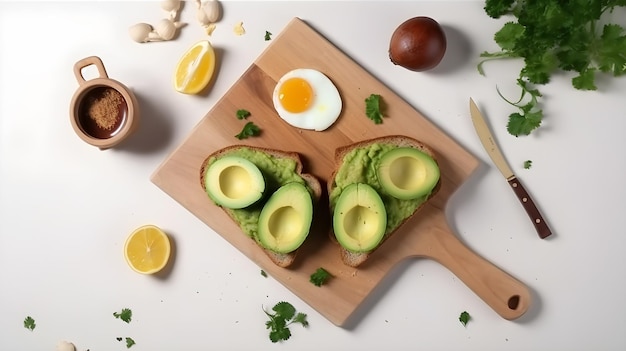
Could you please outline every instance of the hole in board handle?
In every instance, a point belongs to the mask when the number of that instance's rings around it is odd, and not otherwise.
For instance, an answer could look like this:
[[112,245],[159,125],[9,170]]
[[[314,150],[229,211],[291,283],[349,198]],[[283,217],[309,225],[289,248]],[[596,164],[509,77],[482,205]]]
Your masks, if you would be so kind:
[[519,307],[520,297],[519,295],[514,295],[509,298],[507,303],[509,308],[512,310],[516,310]]

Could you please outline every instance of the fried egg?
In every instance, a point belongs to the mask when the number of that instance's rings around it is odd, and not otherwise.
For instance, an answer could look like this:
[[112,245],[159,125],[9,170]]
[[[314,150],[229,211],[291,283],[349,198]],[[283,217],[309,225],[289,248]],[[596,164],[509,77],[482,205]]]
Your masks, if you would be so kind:
[[277,83],[273,92],[273,101],[274,107],[281,119],[293,126],[298,128],[318,131],[322,131],[330,127],[338,118],[342,109],[342,100],[336,87],[329,78],[319,71],[312,69],[295,69],[283,75]]

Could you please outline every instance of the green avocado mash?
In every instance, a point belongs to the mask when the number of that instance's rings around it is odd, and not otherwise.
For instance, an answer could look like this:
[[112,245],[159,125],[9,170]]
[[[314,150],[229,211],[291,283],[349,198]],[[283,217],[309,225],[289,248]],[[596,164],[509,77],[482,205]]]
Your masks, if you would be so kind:
[[353,183],[365,183],[373,187],[379,194],[384,204],[387,215],[387,225],[385,234],[389,233],[395,229],[401,222],[412,214],[420,205],[426,201],[428,195],[416,199],[406,200],[400,200],[388,194],[383,188],[378,180],[376,173],[377,166],[383,154],[397,147],[396,146],[382,143],[375,143],[363,148],[356,148],[344,156],[343,162],[335,177],[334,181],[335,187],[329,195],[329,202],[332,213],[336,203],[344,188]]
[[[238,148],[221,156],[238,156],[246,159],[255,164],[259,169],[265,178],[266,184],[266,193],[271,194],[281,186],[288,183],[293,182],[304,184],[308,191],[312,194],[312,191],[302,177],[296,173],[296,168],[297,164],[294,160],[277,158],[264,152],[254,150],[247,148]],[[242,209],[227,209],[246,234],[251,237],[257,239],[258,220],[265,201],[259,201],[259,203],[250,207]],[[219,158],[210,158],[209,163],[210,165]]]

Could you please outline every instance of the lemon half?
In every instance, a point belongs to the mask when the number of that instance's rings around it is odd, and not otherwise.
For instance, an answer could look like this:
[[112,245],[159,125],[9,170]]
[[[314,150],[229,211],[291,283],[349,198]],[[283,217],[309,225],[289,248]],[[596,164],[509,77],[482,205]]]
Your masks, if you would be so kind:
[[145,225],[134,230],[126,240],[124,250],[124,254],[127,262],[134,271],[144,274],[153,274],[158,272],[164,268],[168,262],[171,251],[171,246],[168,236],[159,228],[153,225]]
[[203,40],[196,43],[183,54],[176,67],[174,75],[174,87],[176,91],[186,94],[196,94],[203,90],[211,80],[215,69],[215,52],[209,41]]

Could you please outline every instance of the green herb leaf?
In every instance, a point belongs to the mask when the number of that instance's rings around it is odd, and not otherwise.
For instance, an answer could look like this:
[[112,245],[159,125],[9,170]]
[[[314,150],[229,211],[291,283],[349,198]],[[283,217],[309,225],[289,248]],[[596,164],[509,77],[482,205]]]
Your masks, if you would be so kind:
[[[523,135],[527,135],[540,126],[543,118],[543,112],[538,106],[538,98],[542,96],[540,92],[536,89],[534,89],[527,82],[520,78],[517,81],[517,85],[521,87],[522,92],[518,101],[512,102],[503,96],[497,88],[497,91],[501,98],[513,106],[518,108],[520,112],[509,114],[509,120],[507,125],[507,129],[510,134],[516,136]],[[525,96],[530,96],[530,100],[525,100]]]
[[459,317],[459,321],[465,326],[466,326],[468,322],[471,318],[468,312],[465,311],[461,313]]
[[240,133],[235,136],[240,140],[245,139],[246,139],[253,136],[258,136],[260,133],[260,128],[257,126],[252,122],[247,122]]
[[528,135],[534,130],[540,126],[543,115],[541,111],[533,113],[528,113],[523,115],[519,113],[514,113],[509,116],[509,121],[507,125],[507,130],[512,136]]
[[27,316],[24,320],[23,322],[25,328],[31,330],[29,331],[33,331],[35,329],[36,325],[35,321],[31,316]]
[[132,338],[128,337],[125,338],[126,343],[126,347],[129,348],[136,344],[134,340]]
[[273,34],[268,31],[267,32],[266,30],[264,38],[266,42],[267,41],[271,40],[271,35]]
[[307,315],[303,313],[297,313],[295,317],[292,322],[293,323],[298,323],[302,325],[304,327],[308,327],[309,324],[307,320]]
[[[495,18],[505,15],[512,15],[514,20],[506,22],[494,35],[494,41],[500,46],[501,51],[480,53],[486,59],[478,63],[477,70],[484,75],[483,64],[488,61],[506,58],[519,58],[523,60],[523,65],[518,78],[533,84],[547,84],[558,69],[578,73],[572,80],[572,87],[581,90],[597,90],[595,79],[597,74],[604,73],[617,77],[626,74],[626,31],[621,25],[614,23],[606,23],[611,17],[603,15],[612,13],[616,7],[626,7],[626,0],[611,0],[607,1],[591,0],[564,1],[558,0],[528,1],[501,0],[486,0],[484,10],[488,16]],[[524,105],[516,106],[523,110],[517,114],[512,114],[507,129],[514,135],[526,135],[539,126],[542,115],[534,103],[522,109]],[[601,28],[599,23],[605,23]]]
[[276,312],[277,316],[278,316],[286,321],[287,321],[291,320],[294,316],[296,312],[296,310],[292,304],[283,301],[278,303],[271,309]]
[[526,169],[530,169],[532,165],[532,161],[531,160],[528,160],[524,161],[523,167]]
[[319,287],[327,282],[327,280],[331,278],[332,277],[330,273],[323,268],[319,267],[310,277],[310,282]]
[[372,94],[367,98],[365,99],[365,103],[366,107],[365,108],[366,116],[370,119],[376,124],[380,124],[383,123],[382,105],[382,99],[380,95],[376,94]]
[[272,328],[269,335],[271,341],[275,343],[279,341],[284,341],[288,340],[291,336],[291,333],[289,328],[288,328],[282,327],[284,328]]
[[303,313],[296,313],[296,309],[290,303],[282,301],[276,304],[272,309],[273,313],[263,310],[265,314],[270,318],[265,324],[267,329],[270,329],[269,337],[272,342],[276,343],[276,342],[288,340],[291,336],[291,332],[289,329],[289,324],[298,323],[306,327],[308,326],[307,316]]
[[505,14],[509,13],[511,6],[514,2],[514,0],[486,0],[485,10],[489,16],[494,18],[498,18]]
[[598,90],[594,83],[595,79],[595,69],[591,68],[592,69],[587,69],[581,72],[580,72],[579,76],[573,78],[572,81],[573,86],[581,90]]
[[264,277],[268,277],[268,274],[263,270],[260,271],[262,276]]
[[240,109],[236,111],[236,118],[240,120],[245,119],[251,115],[252,114],[248,111],[244,109]]
[[125,308],[120,311],[122,312],[114,312],[113,315],[114,317],[122,320],[127,323],[131,323],[130,322],[132,318],[132,312],[130,309],[126,308]]
[[524,27],[518,23],[512,22],[507,22],[499,31],[495,33],[494,38],[495,42],[504,50],[513,50],[516,44],[519,39],[524,33]]
[[603,31],[600,39],[598,53],[598,58],[597,56],[600,71],[604,72],[611,73],[615,76],[620,76],[626,73],[626,35],[624,35],[624,28],[615,24],[607,24],[603,27]]

